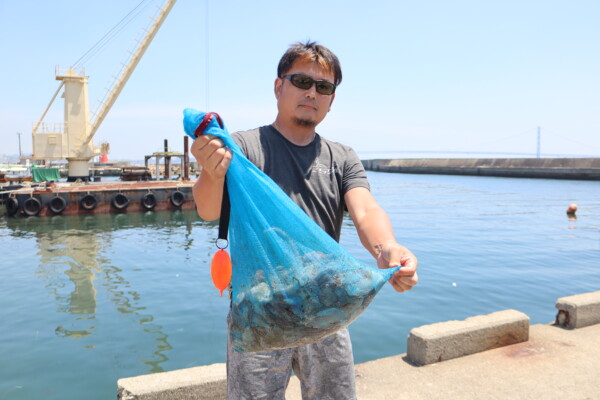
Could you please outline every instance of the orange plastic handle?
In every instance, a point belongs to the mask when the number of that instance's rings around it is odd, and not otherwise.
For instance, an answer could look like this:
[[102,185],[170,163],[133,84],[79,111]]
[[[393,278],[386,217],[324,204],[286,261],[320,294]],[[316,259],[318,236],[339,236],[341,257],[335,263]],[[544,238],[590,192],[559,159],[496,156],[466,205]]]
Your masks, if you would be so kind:
[[232,272],[232,265],[231,260],[228,253],[225,250],[221,249],[214,254],[211,264],[211,273],[214,286],[220,291],[220,295],[222,296],[224,291],[229,285],[231,280]]

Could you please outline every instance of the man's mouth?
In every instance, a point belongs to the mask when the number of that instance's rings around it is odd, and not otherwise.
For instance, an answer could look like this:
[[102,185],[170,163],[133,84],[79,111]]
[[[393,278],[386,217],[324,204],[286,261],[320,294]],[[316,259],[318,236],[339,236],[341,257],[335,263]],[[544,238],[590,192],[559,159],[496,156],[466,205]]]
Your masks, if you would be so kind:
[[302,103],[298,105],[300,106],[299,107],[305,108],[317,111],[317,107],[315,105],[307,103]]

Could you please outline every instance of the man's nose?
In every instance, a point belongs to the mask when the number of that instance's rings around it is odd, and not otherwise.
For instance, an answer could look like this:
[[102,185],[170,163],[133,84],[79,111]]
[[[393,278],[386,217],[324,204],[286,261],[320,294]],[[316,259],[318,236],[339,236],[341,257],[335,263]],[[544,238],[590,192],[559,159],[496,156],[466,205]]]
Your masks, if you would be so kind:
[[307,89],[305,95],[307,98],[316,99],[316,93],[317,95],[316,88],[316,83],[312,85],[311,86],[311,87]]

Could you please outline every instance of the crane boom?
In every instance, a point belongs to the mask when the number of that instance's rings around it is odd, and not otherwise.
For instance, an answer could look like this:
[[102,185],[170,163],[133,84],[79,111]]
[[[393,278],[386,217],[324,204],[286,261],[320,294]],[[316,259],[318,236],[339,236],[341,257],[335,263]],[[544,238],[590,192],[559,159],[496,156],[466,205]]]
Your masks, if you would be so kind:
[[59,86],[51,100],[41,117],[34,127],[33,131],[34,135],[37,132],[40,125],[43,121],[46,115],[52,104],[56,98],[61,89],[64,85],[64,80]]
[[85,147],[92,139],[99,127],[110,110],[142,57],[177,0],[168,0],[165,4],[142,41],[119,77],[111,91],[102,105],[91,127],[88,137],[86,138],[82,147]]

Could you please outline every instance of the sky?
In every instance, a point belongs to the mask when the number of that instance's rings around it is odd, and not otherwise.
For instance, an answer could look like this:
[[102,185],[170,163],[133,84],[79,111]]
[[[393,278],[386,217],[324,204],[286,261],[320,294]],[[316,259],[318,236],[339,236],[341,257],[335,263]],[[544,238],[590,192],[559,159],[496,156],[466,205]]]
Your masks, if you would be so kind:
[[[420,153],[433,158],[448,153],[467,157],[479,153],[536,154],[539,128],[542,155],[600,156],[600,2],[596,0],[485,0],[304,1],[178,0],[95,136],[94,143],[109,142],[109,160],[143,160],[143,156],[162,150],[166,138],[172,151],[183,151],[182,109],[189,107],[220,113],[230,131],[250,129],[273,122],[277,113],[273,88],[278,60],[291,43],[313,39],[331,49],[341,60],[343,79],[329,114],[316,131],[328,139],[352,146],[362,158],[413,157]],[[0,154],[19,154],[19,137],[23,154],[30,154],[32,124],[38,121],[59,85],[54,68],[72,66],[133,9],[142,10],[115,38],[83,65],[89,78],[89,109],[94,110],[143,32],[165,0],[142,0],[22,0],[0,0]],[[58,97],[44,121],[62,121],[62,100]]]

